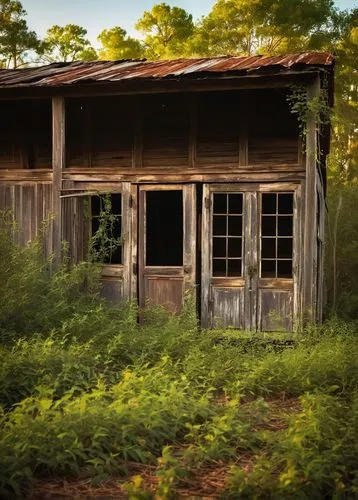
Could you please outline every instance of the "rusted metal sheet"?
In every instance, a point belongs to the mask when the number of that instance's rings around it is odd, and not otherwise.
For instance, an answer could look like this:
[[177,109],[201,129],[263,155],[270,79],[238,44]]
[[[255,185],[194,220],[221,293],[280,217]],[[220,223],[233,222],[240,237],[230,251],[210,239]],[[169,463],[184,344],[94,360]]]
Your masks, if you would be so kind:
[[55,63],[40,67],[12,70],[0,70],[0,87],[16,87],[57,86],[101,82],[115,82],[127,80],[175,78],[217,76],[230,74],[232,76],[258,72],[262,73],[275,71],[282,72],[293,69],[304,72],[310,69],[332,67],[334,63],[334,57],[328,52],[305,52],[297,54],[289,54],[281,56],[229,56],[210,58],[197,58],[155,61],[137,60],[103,61],[87,62]]

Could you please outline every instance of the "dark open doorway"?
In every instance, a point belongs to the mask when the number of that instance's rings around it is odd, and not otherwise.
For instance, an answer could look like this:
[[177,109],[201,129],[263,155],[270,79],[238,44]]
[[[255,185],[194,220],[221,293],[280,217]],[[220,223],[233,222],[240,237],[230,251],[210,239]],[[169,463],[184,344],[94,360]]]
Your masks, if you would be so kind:
[[183,198],[182,191],[170,190],[172,191],[150,191],[146,192],[146,266],[183,266]]

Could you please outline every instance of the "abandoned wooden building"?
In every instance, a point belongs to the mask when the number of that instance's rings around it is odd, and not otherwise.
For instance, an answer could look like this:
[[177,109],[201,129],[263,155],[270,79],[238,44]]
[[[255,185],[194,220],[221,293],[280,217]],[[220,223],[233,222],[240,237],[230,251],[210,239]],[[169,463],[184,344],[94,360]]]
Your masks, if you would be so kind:
[[112,61],[56,63],[41,67],[18,70],[0,70],[0,209],[10,209],[21,227],[20,239],[23,244],[35,236],[43,219],[53,214],[52,230],[46,240],[47,251],[60,255],[62,239],[68,241],[71,258],[74,262],[87,259],[88,241],[97,229],[104,194],[111,198],[112,212],[115,216],[114,233],[121,241],[121,246],[106,256],[102,272],[103,293],[114,302],[130,298],[146,303],[161,304],[173,311],[180,310],[187,290],[196,290],[199,316],[204,327],[232,327],[257,331],[297,330],[304,320],[319,321],[322,315],[323,275],[322,264],[324,229],[326,172],[325,163],[329,148],[329,127],[309,105],[302,135],[301,120],[292,111],[292,100],[297,89],[304,89],[308,100],[320,101],[323,90],[332,106],[333,57],[326,53],[303,53],[284,56],[225,57],[208,59],[184,59],[169,61]]

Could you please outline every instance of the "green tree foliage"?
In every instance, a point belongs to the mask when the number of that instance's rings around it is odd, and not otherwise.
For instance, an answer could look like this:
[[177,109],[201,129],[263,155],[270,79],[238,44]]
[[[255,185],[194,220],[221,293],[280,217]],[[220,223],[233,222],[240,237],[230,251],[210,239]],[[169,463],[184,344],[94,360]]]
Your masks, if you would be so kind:
[[99,51],[99,55],[100,59],[109,60],[134,59],[143,57],[144,49],[141,42],[127,35],[127,32],[122,28],[118,26],[111,29],[106,29],[101,32],[97,38],[102,46]]
[[317,46],[316,38],[327,37],[334,29],[335,11],[332,0],[281,0],[277,1],[269,0],[218,0],[214,5],[210,13],[201,20],[189,44],[191,50],[198,54],[205,55],[251,55],[259,52],[271,54]]
[[328,193],[328,230],[326,246],[326,274],[328,307],[330,312],[345,318],[358,318],[358,285],[357,281],[358,271],[358,181],[344,183],[329,184]]
[[42,43],[42,59],[47,62],[61,61],[62,62],[70,62],[76,60],[93,60],[97,59],[97,54],[86,37],[87,33],[86,29],[80,26],[72,24],[68,24],[64,26],[55,25],[48,29],[45,37]]
[[7,68],[11,67],[16,68],[25,63],[28,51],[37,50],[39,46],[39,40],[35,32],[29,30],[25,19],[26,13],[19,1],[15,0],[0,0],[0,66]]
[[326,243],[326,268],[327,302],[328,311],[341,316],[354,318],[358,318],[358,282],[356,278],[358,271],[358,212],[358,75],[357,68],[358,46],[358,8],[350,12],[343,12],[340,19],[340,36],[330,47],[334,49],[336,56],[335,79],[335,104],[332,119],[331,150],[328,163],[328,219],[327,223],[328,235]]
[[187,13],[184,9],[177,7],[172,7],[164,3],[154,5],[151,11],[145,11],[143,15],[136,24],[136,29],[145,35],[144,41],[146,49],[146,56],[151,59],[176,57],[183,54],[183,45],[193,33],[194,27],[192,15]]
[[358,180],[358,60],[358,9],[354,9],[350,14],[346,14],[342,21],[342,30],[340,38],[334,46],[336,57],[335,80],[335,102],[333,122],[332,149],[330,157],[330,181],[335,184],[340,183],[353,182]]

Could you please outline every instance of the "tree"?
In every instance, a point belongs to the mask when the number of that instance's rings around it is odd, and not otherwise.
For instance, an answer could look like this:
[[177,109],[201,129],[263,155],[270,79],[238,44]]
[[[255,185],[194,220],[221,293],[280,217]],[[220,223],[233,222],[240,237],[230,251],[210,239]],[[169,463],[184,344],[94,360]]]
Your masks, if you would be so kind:
[[151,11],[145,11],[143,15],[136,24],[136,29],[145,35],[144,41],[146,48],[146,54],[148,58],[156,59],[157,58],[167,58],[180,56],[185,51],[183,47],[194,31],[194,27],[192,15],[188,14],[185,10],[178,7],[171,7],[165,3],[154,5]]
[[25,18],[26,12],[19,1],[15,0],[0,0],[0,66],[17,68],[20,65],[25,63],[28,50],[37,50],[40,42],[35,32],[29,30]]
[[102,45],[102,47],[99,51],[99,55],[100,59],[108,60],[131,59],[141,58],[144,54],[144,49],[142,43],[134,38],[127,36],[127,32],[119,26],[117,26],[111,29],[104,29],[99,35],[97,39]]
[[190,42],[191,50],[199,55],[219,55],[236,54],[251,55],[259,52],[271,54],[293,50],[301,50],[308,47],[310,42],[314,37],[332,31],[332,17],[335,12],[333,5],[333,0],[218,0],[214,5],[210,13],[200,21],[194,36]]
[[98,58],[96,51],[92,48],[88,39],[86,39],[87,31],[86,29],[80,26],[72,24],[68,24],[64,26],[55,25],[48,29],[45,37],[42,43],[42,59],[48,62],[60,61],[69,62],[76,60],[94,60]]
[[331,181],[335,183],[358,182],[358,73],[357,69],[358,65],[358,9],[354,9],[351,13],[347,13],[343,21],[344,25],[340,39],[333,47],[336,54],[335,83],[335,105],[332,123],[333,130],[332,139],[332,145],[329,165]]

